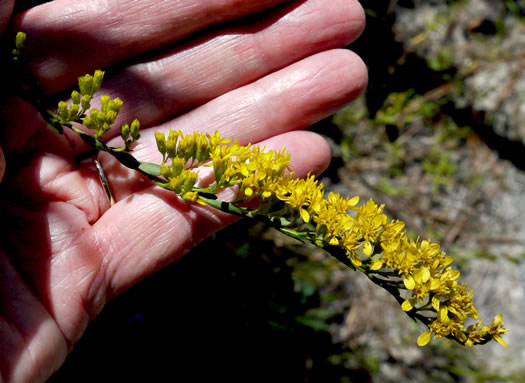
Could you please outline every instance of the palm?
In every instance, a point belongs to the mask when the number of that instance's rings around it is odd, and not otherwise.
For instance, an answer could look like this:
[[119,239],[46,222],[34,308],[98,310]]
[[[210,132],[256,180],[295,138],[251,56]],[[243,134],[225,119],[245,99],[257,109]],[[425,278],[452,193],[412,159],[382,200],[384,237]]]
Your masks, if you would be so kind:
[[[334,2],[334,8],[323,8],[323,0],[300,1],[260,16],[257,28],[250,27],[253,21],[239,22],[234,27],[220,26],[193,40],[189,36],[201,28],[191,28],[188,20],[202,27],[251,13],[278,4],[278,0],[255,2],[244,10],[222,1],[211,20],[209,9],[195,7],[193,16],[179,19],[173,9],[168,17],[160,7],[163,2],[149,1],[148,15],[155,14],[164,23],[177,23],[179,31],[170,38],[161,30],[144,37],[145,23],[133,24],[128,17],[129,28],[122,37],[116,31],[113,40],[101,45],[107,54],[87,59],[74,49],[94,50],[109,33],[111,23],[98,12],[76,12],[74,0],[60,0],[35,8],[15,21],[34,39],[27,47],[35,74],[50,94],[70,87],[77,75],[117,62],[124,63],[126,58],[159,46],[152,46],[156,33],[163,37],[162,45],[186,37],[185,43],[155,56],[149,56],[112,74],[105,83],[103,91],[120,97],[125,103],[121,116],[124,122],[138,116],[144,127],[141,142],[135,149],[135,155],[146,162],[158,159],[153,143],[153,131],[173,129],[211,131],[220,130],[222,135],[237,138],[242,143],[257,142],[268,147],[286,147],[293,153],[292,166],[298,175],[322,170],[329,158],[327,146],[318,136],[305,132],[289,132],[309,125],[349,101],[361,91],[367,79],[360,60],[347,51],[327,50],[345,45],[356,37],[362,27],[362,12],[356,2]],[[27,104],[11,98],[2,109],[4,148],[7,166],[1,189],[2,249],[0,253],[1,296],[0,327],[0,372],[6,381],[36,381],[45,379],[60,366],[71,347],[79,339],[88,323],[109,299],[178,257],[200,240],[231,222],[232,218],[200,207],[190,207],[104,156],[99,157],[118,203],[111,207],[104,193],[91,158],[80,160],[86,149],[74,136],[60,137],[47,129]],[[83,25],[87,28],[68,35],[70,50],[53,43],[58,37],[51,21],[69,11],[71,17],[64,19],[64,30]],[[43,45],[48,56],[33,58]],[[137,9],[137,19],[143,21],[144,15]],[[312,38],[306,38],[302,30],[309,30]],[[109,45],[121,47],[127,45],[116,52]]]

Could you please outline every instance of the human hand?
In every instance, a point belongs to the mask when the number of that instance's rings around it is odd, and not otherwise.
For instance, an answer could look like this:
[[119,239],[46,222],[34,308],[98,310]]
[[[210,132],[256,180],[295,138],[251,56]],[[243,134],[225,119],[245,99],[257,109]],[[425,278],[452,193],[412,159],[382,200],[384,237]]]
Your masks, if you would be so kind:
[[[297,176],[323,171],[330,158],[329,148],[320,136],[299,130],[327,116],[356,97],[366,85],[366,68],[357,56],[341,48],[356,38],[364,26],[364,14],[357,0],[332,0],[329,7],[324,0],[195,1],[121,0],[112,2],[55,0],[13,17],[14,28],[29,35],[24,53],[43,90],[52,98],[75,84],[77,77],[98,68],[107,70],[102,92],[125,100],[118,119],[128,122],[140,118],[142,137],[132,154],[143,162],[159,160],[153,132],[173,130],[211,132],[219,130],[222,136],[278,149],[285,147],[292,153],[292,167]],[[59,136],[48,129],[31,106],[12,96],[0,108],[2,146],[6,165],[0,190],[2,245],[0,252],[0,339],[0,371],[3,382],[36,382],[46,380],[61,364],[86,327],[108,300],[177,258],[201,240],[236,219],[206,208],[187,205],[168,192],[157,188],[105,155],[99,158],[118,203],[110,207],[92,160],[78,160],[87,149],[74,135]],[[0,7],[0,27],[7,21],[13,1],[4,1]],[[109,132],[106,137],[117,140],[118,132]]]

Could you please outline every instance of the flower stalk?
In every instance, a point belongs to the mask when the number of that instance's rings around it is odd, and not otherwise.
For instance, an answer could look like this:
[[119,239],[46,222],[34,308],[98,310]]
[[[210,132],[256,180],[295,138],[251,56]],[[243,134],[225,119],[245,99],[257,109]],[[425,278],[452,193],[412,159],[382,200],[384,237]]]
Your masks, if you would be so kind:
[[[359,205],[359,197],[348,198],[331,192],[326,193],[322,184],[311,175],[303,179],[295,178],[290,168],[290,154],[285,151],[267,150],[262,147],[246,145],[221,137],[218,132],[211,134],[192,133],[188,134],[172,130],[166,135],[159,132],[155,133],[157,148],[162,156],[162,162],[157,164],[138,161],[132,154],[133,146],[140,138],[140,124],[138,120],[120,125],[121,147],[110,147],[103,142],[104,135],[113,127],[123,103],[120,99],[104,95],[100,96],[100,110],[91,106],[94,95],[101,89],[104,71],[97,70],[93,75],[79,77],[79,89],[72,92],[70,102],[61,101],[55,110],[43,109],[40,96],[25,97],[37,108],[48,125],[59,134],[69,128],[94,150],[108,153],[125,166],[142,174],[158,186],[171,191],[185,202],[199,204],[238,216],[262,221],[292,238],[322,248],[351,269],[362,272],[374,283],[392,294],[409,317],[426,325],[428,329],[417,340],[418,345],[424,346],[433,338],[447,337],[469,347],[494,340],[506,347],[502,335],[507,332],[500,313],[487,327],[480,320],[467,327],[467,322],[479,317],[473,302],[473,294],[467,284],[458,282],[460,272],[451,266],[453,259],[444,253],[439,245],[428,240],[412,239],[407,236],[404,222],[389,219],[384,212],[384,205],[378,205],[372,199]],[[199,170],[204,167],[211,167],[214,179],[211,185],[204,188],[199,186]],[[218,193],[226,189],[234,190],[236,196],[230,201],[219,200]],[[23,43],[23,37],[18,36],[15,53],[17,60]],[[79,129],[75,124],[82,124],[86,130]]]

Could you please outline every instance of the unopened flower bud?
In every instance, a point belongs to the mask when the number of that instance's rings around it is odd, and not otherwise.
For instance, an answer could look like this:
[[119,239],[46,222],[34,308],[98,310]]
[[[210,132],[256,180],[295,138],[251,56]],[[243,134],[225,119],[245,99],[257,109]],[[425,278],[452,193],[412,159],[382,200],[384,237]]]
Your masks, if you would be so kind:
[[166,152],[166,146],[165,135],[161,132],[155,132],[155,136],[157,147],[159,151],[163,156],[164,159]]
[[104,75],[105,72],[101,70],[96,70],[94,74],[93,85],[93,93],[94,93],[100,89],[101,87]]
[[88,110],[90,107],[90,102],[92,98],[90,95],[83,95],[81,101],[81,105],[84,110]]
[[69,120],[76,120],[77,117],[79,112],[80,106],[77,104],[72,104],[69,109]]
[[134,140],[138,140],[140,136],[139,132],[140,128],[140,123],[138,119],[136,119],[131,123],[130,132],[131,136],[133,139]]
[[20,49],[23,48],[24,44],[25,41],[27,36],[26,35],[24,32],[18,32],[16,35],[15,39],[15,43],[16,49]]
[[78,81],[79,85],[80,93],[91,96],[94,94],[93,85],[93,76],[92,76],[88,74],[87,75],[79,77]]
[[128,140],[130,133],[130,129],[128,124],[126,123],[125,123],[121,125],[120,129],[120,133],[121,137],[125,142]]
[[79,92],[75,90],[71,93],[71,96],[73,104],[79,105],[81,100],[81,96]]
[[69,115],[68,104],[64,101],[60,101],[58,105],[58,109],[59,113],[60,116],[63,121],[69,121]]

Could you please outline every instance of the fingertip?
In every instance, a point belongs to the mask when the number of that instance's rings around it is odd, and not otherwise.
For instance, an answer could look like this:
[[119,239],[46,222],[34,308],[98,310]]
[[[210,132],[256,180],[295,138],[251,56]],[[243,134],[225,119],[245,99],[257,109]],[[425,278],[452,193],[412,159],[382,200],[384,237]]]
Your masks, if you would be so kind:
[[366,65],[358,55],[347,49],[345,49],[338,52],[342,57],[342,65],[347,69],[343,72],[346,73],[346,81],[342,84],[345,86],[349,93],[346,97],[347,103],[352,101],[360,95],[366,88],[368,84],[368,70]]
[[349,3],[351,17],[349,21],[348,20],[350,35],[350,40],[353,41],[357,39],[363,32],[365,28],[366,24],[366,15],[364,10],[362,6],[358,0],[353,1]]

